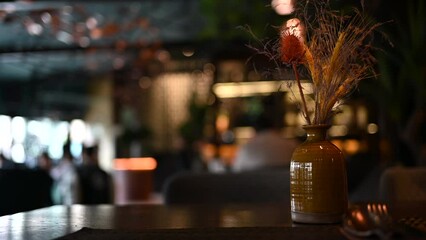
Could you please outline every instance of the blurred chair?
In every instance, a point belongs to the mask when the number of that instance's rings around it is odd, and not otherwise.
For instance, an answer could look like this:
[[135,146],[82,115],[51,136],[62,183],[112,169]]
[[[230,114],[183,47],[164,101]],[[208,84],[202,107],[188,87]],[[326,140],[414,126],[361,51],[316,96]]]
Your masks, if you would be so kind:
[[12,214],[14,213],[36,209],[52,205],[51,193],[51,189],[53,182],[49,175],[45,171],[41,170],[19,169],[2,169],[0,172],[0,189],[1,193],[0,202],[0,215]]
[[385,170],[382,174],[380,180],[380,195],[381,199],[389,203],[403,202],[415,200],[416,201],[424,201],[426,204],[426,167],[392,167]]
[[81,199],[80,204],[105,204],[112,203],[112,179],[108,173],[97,166],[84,166],[77,169],[81,187]]
[[76,168],[80,183],[80,204],[108,204],[112,203],[113,195],[113,185],[112,178],[109,173],[102,169],[99,165],[99,149],[97,145],[89,146],[90,147],[85,146],[82,153],[83,161],[81,165]]
[[274,202],[285,203],[289,203],[289,169],[280,169],[278,170],[264,170],[236,173],[195,173],[185,172],[174,175],[167,179],[164,185],[163,194],[165,204],[203,204],[216,203],[220,204],[229,203],[269,203]]

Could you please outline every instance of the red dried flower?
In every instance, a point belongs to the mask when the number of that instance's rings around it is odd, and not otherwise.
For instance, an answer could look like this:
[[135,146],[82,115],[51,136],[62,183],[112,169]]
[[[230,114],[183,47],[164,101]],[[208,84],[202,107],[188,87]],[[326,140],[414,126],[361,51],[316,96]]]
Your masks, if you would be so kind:
[[303,44],[298,37],[292,34],[285,33],[281,35],[280,44],[280,51],[281,59],[284,63],[289,64],[299,64],[304,62],[305,60],[305,50]]

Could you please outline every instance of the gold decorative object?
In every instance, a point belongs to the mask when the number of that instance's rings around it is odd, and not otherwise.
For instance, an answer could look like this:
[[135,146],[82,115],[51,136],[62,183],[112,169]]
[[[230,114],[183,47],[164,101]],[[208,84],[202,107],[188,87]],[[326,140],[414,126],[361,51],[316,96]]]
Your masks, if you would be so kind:
[[304,127],[307,133],[307,140],[296,148],[293,154],[290,169],[290,182],[291,212],[292,220],[296,222],[309,223],[335,223],[340,222],[348,206],[346,164],[343,154],[338,148],[326,139],[326,132],[330,125],[308,125]]

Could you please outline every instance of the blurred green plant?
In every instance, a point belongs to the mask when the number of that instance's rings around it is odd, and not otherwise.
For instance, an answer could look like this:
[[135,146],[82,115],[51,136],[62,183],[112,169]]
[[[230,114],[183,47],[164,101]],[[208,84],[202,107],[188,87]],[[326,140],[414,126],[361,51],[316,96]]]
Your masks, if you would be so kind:
[[379,80],[380,88],[376,89],[379,93],[380,106],[384,107],[387,111],[391,120],[399,123],[400,127],[404,126],[410,117],[411,113],[415,111],[419,108],[424,108],[426,104],[426,60],[425,56],[426,52],[426,29],[425,25],[426,21],[426,9],[424,1],[419,0],[417,1],[409,1],[404,4],[406,7],[405,14],[399,13],[395,13],[402,15],[397,17],[399,21],[391,25],[397,29],[392,34],[391,39],[395,44],[393,49],[380,54],[379,59],[379,67],[380,75]]
[[203,139],[204,135],[204,129],[206,122],[206,118],[209,107],[208,105],[197,100],[197,95],[198,94],[194,93],[189,101],[188,106],[188,118],[179,128],[179,132],[182,137],[189,146],[195,142]]
[[205,25],[204,29],[200,35],[200,38],[205,39],[210,39],[214,38],[228,41],[238,39],[249,40],[253,37],[244,30],[239,31],[238,28],[245,26],[250,26],[251,31],[257,36],[275,36],[277,30],[270,26],[277,26],[281,25],[283,18],[274,12],[269,3],[269,1],[245,1],[241,0],[237,1],[221,0],[201,0],[200,3],[202,12],[205,19]]
[[394,158],[389,161],[398,162],[407,165],[416,165],[415,160],[417,153],[413,150],[415,145],[421,144],[418,136],[409,136],[408,129],[415,127],[410,125],[414,119],[419,116],[419,112],[426,112],[426,37],[426,6],[424,0],[413,0],[402,3],[390,3],[386,1],[382,1],[382,8],[379,9],[390,14],[389,18],[394,19],[393,23],[385,25],[389,38],[393,45],[378,53],[378,66],[379,78],[375,81],[368,82],[362,89],[365,95],[375,101],[379,110],[379,120],[382,127],[382,138],[390,142],[393,153],[389,154]]

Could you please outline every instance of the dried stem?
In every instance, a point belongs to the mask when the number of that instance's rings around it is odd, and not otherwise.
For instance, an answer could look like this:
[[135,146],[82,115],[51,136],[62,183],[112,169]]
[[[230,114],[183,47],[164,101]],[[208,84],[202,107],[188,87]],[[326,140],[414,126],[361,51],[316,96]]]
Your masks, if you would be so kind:
[[294,62],[292,65],[295,76],[298,86],[299,91],[302,101],[302,103],[304,108],[303,112],[304,111],[303,115],[306,120],[309,126],[311,123],[308,113],[307,106],[304,95],[300,80],[299,75],[296,64]]

